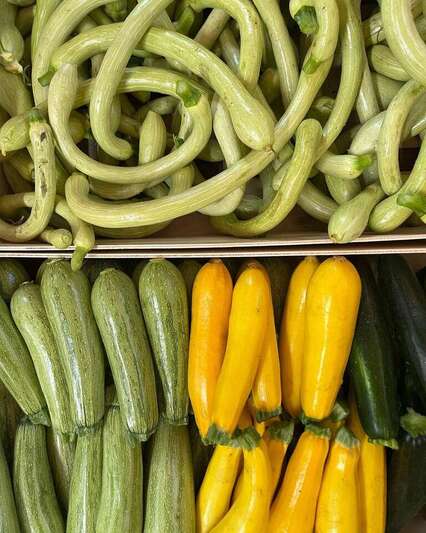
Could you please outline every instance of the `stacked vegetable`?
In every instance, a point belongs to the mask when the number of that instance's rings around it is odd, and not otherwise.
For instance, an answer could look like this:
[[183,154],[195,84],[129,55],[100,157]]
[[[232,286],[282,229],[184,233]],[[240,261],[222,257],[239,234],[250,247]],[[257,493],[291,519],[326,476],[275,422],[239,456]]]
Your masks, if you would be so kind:
[[0,474],[1,478],[0,521],[8,531],[79,532],[270,532],[291,531],[346,532],[399,532],[426,504],[426,399],[424,322],[426,311],[425,294],[406,262],[399,256],[382,256],[373,272],[367,260],[357,260],[356,267],[345,258],[303,259],[292,273],[289,264],[279,259],[238,263],[186,261],[177,266],[166,260],[141,261],[128,276],[126,264],[94,260],[75,273],[67,260],[49,260],[41,264],[34,283],[22,265],[12,260],[0,261]]
[[[426,19],[422,0],[385,0],[381,2],[353,0],[242,0],[151,0],[138,3],[134,0],[0,0],[0,149],[3,154],[0,207],[0,238],[16,243],[37,237],[59,247],[76,246],[72,268],[79,269],[85,253],[93,247],[95,236],[115,238],[139,238],[158,232],[176,218],[197,211],[207,215],[218,232],[243,237],[262,235],[280,224],[297,204],[312,217],[328,224],[330,237],[337,242],[351,242],[367,228],[380,233],[392,231],[407,221],[422,224],[413,214],[412,194],[423,193],[426,155],[422,140],[425,122]],[[401,170],[399,160],[401,148],[405,167]]]

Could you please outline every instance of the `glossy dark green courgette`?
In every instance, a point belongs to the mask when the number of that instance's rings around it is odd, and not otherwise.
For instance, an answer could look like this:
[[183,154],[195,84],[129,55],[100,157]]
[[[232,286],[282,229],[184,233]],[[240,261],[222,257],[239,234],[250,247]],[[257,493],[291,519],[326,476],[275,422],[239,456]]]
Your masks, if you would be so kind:
[[262,262],[268,273],[271,285],[271,290],[273,302],[275,323],[278,328],[281,321],[285,299],[291,275],[291,268],[288,262],[281,258],[263,258]]
[[214,447],[210,445],[205,445],[202,440],[194,417],[190,415],[189,428],[189,432],[192,456],[192,460],[194,473],[194,488],[196,494],[200,487],[212,454],[214,450]]
[[188,411],[188,397],[187,376],[189,336],[188,304],[186,287],[182,275],[175,265],[168,261],[162,260],[151,260],[145,267],[141,273],[139,287],[139,294],[145,321],[161,382],[165,405],[165,411],[164,415],[169,422],[178,425],[187,423]]
[[150,346],[144,322],[137,292],[132,279],[123,272],[115,269],[106,269],[101,272],[93,285],[91,297],[93,311],[105,348],[112,371],[124,426],[136,439],[144,441],[154,432],[158,422],[158,413],[155,376]]
[[364,430],[369,438],[393,447],[397,445],[396,441],[399,429],[399,406],[396,375],[392,345],[390,341],[390,336],[381,305],[378,288],[371,270],[366,260],[360,260],[355,263],[362,282],[362,292],[358,318],[349,361],[349,372],[354,388],[360,419]]
[[[426,417],[419,417],[414,413],[415,417],[421,419],[416,421],[413,429],[407,426],[403,432],[399,442],[399,449],[392,451],[388,471],[387,525],[386,533],[398,533],[416,517],[426,503]],[[412,417],[412,412],[408,417]]]
[[81,271],[73,272],[69,262],[64,260],[53,260],[45,266],[41,281],[41,288],[42,298],[53,334],[58,348],[65,374],[70,398],[71,412],[76,431],[80,432],[90,430],[101,421],[104,413],[104,356],[102,343],[92,311],[90,299],[90,286],[86,275]]
[[100,273],[104,270],[110,268],[121,269],[121,265],[120,261],[112,259],[98,259],[94,260],[88,259],[84,264],[82,268],[92,286]]
[[30,279],[29,275],[22,263],[14,259],[0,259],[0,295],[4,300],[9,301],[15,291],[20,285],[22,283]]
[[384,255],[379,258],[378,271],[379,286],[384,300],[388,307],[389,314],[392,318],[392,326],[394,330],[400,353],[405,360],[409,361],[421,387],[422,397],[426,399],[426,296],[416,276],[404,258],[398,255]]
[[192,289],[195,278],[202,265],[200,262],[192,259],[186,259],[179,264],[178,267],[184,279],[187,290],[188,302],[191,302],[192,298]]

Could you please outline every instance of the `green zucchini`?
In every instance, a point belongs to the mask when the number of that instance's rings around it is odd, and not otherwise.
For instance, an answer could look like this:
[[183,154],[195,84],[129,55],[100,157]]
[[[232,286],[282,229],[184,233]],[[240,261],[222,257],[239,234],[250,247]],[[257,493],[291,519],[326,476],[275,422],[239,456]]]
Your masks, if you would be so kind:
[[278,328],[281,321],[284,303],[291,275],[291,268],[288,262],[287,262],[281,258],[266,258],[261,260],[268,273],[270,280],[274,311],[275,324]]
[[103,432],[103,454],[102,487],[96,526],[96,531],[100,533],[137,532],[142,531],[143,515],[142,497],[143,491],[143,469],[141,444],[129,441],[121,420],[120,410],[118,406],[113,405],[109,409],[106,416]]
[[4,450],[1,441],[0,444],[0,531],[3,533],[19,533],[20,529],[16,509],[10,474]]
[[392,447],[396,447],[399,428],[399,407],[393,349],[388,328],[381,305],[379,292],[372,272],[366,260],[357,260],[356,266],[362,282],[362,292],[357,324],[353,341],[349,362],[349,372],[354,388],[361,424],[369,438]]
[[202,265],[197,261],[192,259],[188,259],[181,262],[178,267],[182,275],[186,285],[187,290],[188,302],[191,302],[192,298],[192,289],[195,278]]
[[144,268],[140,277],[139,292],[140,299],[147,329],[161,381],[165,405],[165,417],[170,423],[178,425],[187,423],[188,417],[188,397],[187,376],[189,333],[187,292],[184,280],[177,267],[167,260],[160,259],[150,261]]
[[42,299],[39,285],[26,282],[17,289],[12,297],[10,306],[13,319],[27,345],[44,395],[48,406],[52,425],[56,430],[65,433],[70,433],[74,430],[70,412],[70,401],[64,371]]
[[13,397],[0,381],[0,437],[8,464],[12,466],[13,464],[13,453],[16,430],[20,419],[22,418],[23,414],[19,406]]
[[195,533],[195,500],[193,480],[193,470],[190,445],[188,432],[188,428],[184,426],[177,427],[162,421],[150,442],[150,458],[147,471],[145,519],[144,533],[173,533],[178,532]]
[[6,301],[10,301],[13,294],[20,284],[31,279],[25,268],[21,263],[14,259],[0,259],[0,296]]
[[74,436],[65,435],[51,428],[47,429],[47,451],[55,488],[59,503],[64,514],[66,514],[68,507],[70,485],[75,452],[75,448],[76,444]]
[[97,514],[101,492],[102,476],[102,426],[97,426],[94,431],[77,437],[76,447],[69,494],[69,501],[66,533],[95,533]]
[[104,355],[100,337],[90,304],[90,286],[86,275],[81,271],[73,272],[69,262],[64,260],[53,260],[47,264],[44,270],[41,282],[41,289],[42,297],[63,366],[70,395],[71,413],[75,427],[78,432],[90,430],[101,421],[104,413]]
[[15,444],[13,480],[17,511],[21,528],[24,533],[42,532],[47,533],[60,533],[65,531],[63,519],[56,496],[46,448],[46,430],[43,426],[34,425],[25,418],[18,427]]
[[426,400],[426,296],[415,274],[402,256],[396,255],[384,255],[379,258],[378,270],[379,284],[393,323],[392,326],[395,333],[399,351],[404,359],[410,362],[412,369],[417,376],[423,400]]
[[110,268],[121,269],[121,264],[118,260],[108,259],[98,259],[94,260],[89,260],[84,263],[83,267],[83,271],[86,275],[91,285],[93,285],[97,278],[100,273],[104,270]]
[[4,300],[0,297],[0,379],[15,399],[23,411],[31,418],[34,423],[50,424],[45,398],[40,387],[30,354],[22,338],[13,321],[9,310]]
[[423,427],[421,432],[418,431],[419,421],[415,421],[415,433],[408,426],[403,432],[399,445],[399,449],[392,452],[388,472],[387,526],[386,533],[398,533],[416,517],[426,503],[426,461],[426,418],[413,414],[417,418],[423,419],[419,422]]
[[198,493],[201,484],[212,454],[214,450],[214,447],[210,445],[205,445],[202,440],[194,417],[191,415],[189,423],[189,432],[191,447],[193,468],[194,472],[194,487],[195,493]]
[[93,311],[106,351],[112,372],[124,425],[131,434],[139,440],[145,441],[154,432],[158,422],[158,412],[154,369],[149,342],[136,289],[130,277],[123,272],[115,269],[106,269],[101,272],[93,285],[91,297]]
[[148,262],[148,260],[146,259],[141,259],[136,265],[132,273],[132,279],[134,283],[137,291],[139,287],[139,283],[140,275],[142,271]]

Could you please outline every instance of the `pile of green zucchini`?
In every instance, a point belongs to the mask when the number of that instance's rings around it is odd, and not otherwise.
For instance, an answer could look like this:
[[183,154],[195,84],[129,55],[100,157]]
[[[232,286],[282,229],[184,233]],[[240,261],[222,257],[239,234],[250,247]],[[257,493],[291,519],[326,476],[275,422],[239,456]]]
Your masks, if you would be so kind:
[[[32,273],[15,260],[0,260],[0,530],[5,532],[82,533],[96,532],[195,533],[195,493],[201,483],[212,449],[202,444],[188,405],[187,368],[191,287],[200,265],[197,261],[185,261],[177,265],[162,259],[134,263],[96,260],[87,263],[76,273],[67,260],[55,259],[45,261]],[[396,533],[421,511],[426,502],[426,385],[426,303],[424,287],[401,256],[383,256],[369,265],[365,259],[356,263],[363,285],[360,312],[347,375],[353,385],[362,424],[370,439],[393,444],[388,453],[388,533]],[[282,302],[290,270],[282,276],[284,260],[265,260],[276,303]],[[235,277],[239,264],[228,262],[229,269]]]

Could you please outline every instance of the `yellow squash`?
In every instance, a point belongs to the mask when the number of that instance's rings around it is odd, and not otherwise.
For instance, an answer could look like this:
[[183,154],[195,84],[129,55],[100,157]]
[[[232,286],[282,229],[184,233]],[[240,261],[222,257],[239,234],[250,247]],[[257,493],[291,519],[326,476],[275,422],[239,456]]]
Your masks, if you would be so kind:
[[361,282],[358,273],[353,265],[343,257],[334,257],[326,260],[318,267],[313,275],[309,284],[306,305],[303,370],[302,374],[301,397],[302,410],[308,419],[321,420],[330,415],[342,382],[350,351],[356,324],[361,292]]
[[360,457],[358,467],[359,501],[360,511],[360,530],[363,533],[384,533],[386,528],[386,509],[387,487],[386,452],[384,446],[370,443],[361,425],[353,395],[350,395],[350,413],[348,421],[348,426],[360,441]]
[[[221,520],[228,510],[235,483],[240,470],[242,455],[242,448],[236,447],[218,445],[215,449],[209,463],[196,499],[196,511],[197,533],[207,533]],[[239,428],[243,429],[252,426],[252,420],[248,409],[244,408],[239,423]]]
[[[252,402],[256,413],[255,415],[258,422],[270,419],[280,414],[282,410],[281,404],[282,398],[281,391],[280,364],[274,315],[272,295],[271,295],[268,312],[268,316],[264,342],[262,350],[261,359],[252,390]],[[267,283],[271,285],[267,271],[263,268]]]
[[329,448],[330,430],[314,425],[307,425],[299,440],[287,466],[283,481],[271,508],[271,512],[267,530],[268,533],[312,533],[314,525],[317,502],[320,489],[323,471]]
[[293,437],[294,427],[294,423],[291,421],[285,421],[283,422],[276,422],[270,425],[265,432],[263,438],[266,444],[271,465],[271,499],[274,495],[280,479],[284,460],[287,451],[290,443]]
[[319,498],[315,526],[315,533],[359,533],[364,530],[360,530],[358,495],[358,464],[360,453],[360,443],[349,429],[342,427],[338,432],[330,450],[324,473]]
[[201,435],[205,437],[209,428],[214,394],[226,347],[229,318],[232,296],[232,279],[226,267],[221,260],[214,259],[202,267],[196,276],[192,292],[192,314],[188,366],[188,385],[190,399],[197,425]]
[[244,480],[241,491],[229,510],[222,520],[210,531],[213,533],[259,533],[263,531],[268,520],[270,497],[270,475],[271,477],[269,458],[264,443],[258,441],[254,447],[243,450],[244,464],[243,478]]
[[303,359],[306,297],[309,283],[312,276],[319,264],[318,260],[314,257],[306,257],[297,267],[291,277],[286,298],[281,324],[279,340],[279,350],[281,367],[282,399],[285,410],[294,417],[298,417],[301,412],[301,397],[300,393]]
[[213,404],[211,425],[207,437],[213,442],[218,442],[224,438],[229,438],[235,430],[240,416],[252,388],[260,360],[265,336],[270,299],[270,286],[266,279],[262,269],[256,262],[246,266],[245,270],[239,276],[234,288],[230,316],[228,337],[225,355],[215,391]]

